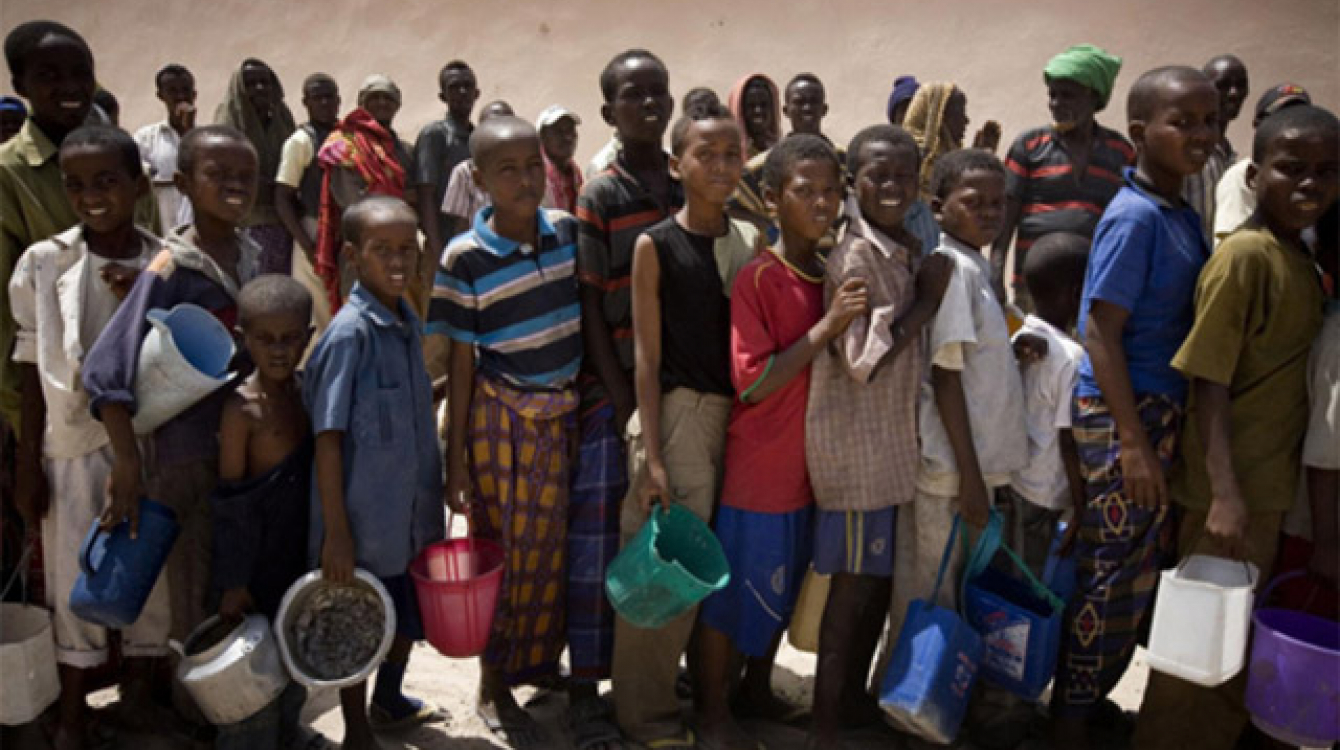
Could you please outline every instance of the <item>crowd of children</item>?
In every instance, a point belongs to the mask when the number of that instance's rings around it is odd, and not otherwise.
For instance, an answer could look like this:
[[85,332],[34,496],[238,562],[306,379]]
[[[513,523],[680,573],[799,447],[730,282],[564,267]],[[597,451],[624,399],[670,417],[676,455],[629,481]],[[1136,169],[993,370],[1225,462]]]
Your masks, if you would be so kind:
[[[743,77],[723,105],[710,90],[695,88],[676,121],[667,66],[649,50],[619,52],[600,73],[601,116],[615,134],[585,178],[573,159],[581,116],[555,104],[529,123],[499,101],[470,123],[479,87],[468,64],[452,60],[438,78],[447,118],[424,127],[412,148],[391,129],[402,93],[386,75],[369,75],[343,118],[336,81],[316,72],[301,87],[309,122],[296,126],[273,70],[252,58],[235,70],[215,125],[197,124],[193,73],[173,63],[154,78],[168,118],[128,136],[95,108],[95,56],[77,31],[42,20],[9,30],[3,49],[19,101],[0,98],[0,124],[26,117],[0,151],[0,415],[5,499],[40,536],[62,692],[48,731],[54,748],[92,747],[107,737],[85,706],[90,672],[109,660],[108,633],[69,611],[82,538],[91,524],[136,526],[141,496],[173,508],[182,532],[139,620],[120,633],[121,723],[132,729],[203,721],[185,691],[154,691],[170,638],[182,640],[210,615],[275,614],[286,588],[309,569],[343,585],[360,569],[379,579],[395,606],[395,640],[371,681],[340,690],[346,748],[378,748],[378,732],[452,718],[402,689],[413,643],[425,638],[409,564],[444,533],[448,509],[505,551],[501,588],[475,691],[479,719],[514,748],[555,743],[512,692],[522,684],[567,690],[571,738],[583,750],[761,747],[743,719],[793,720],[803,713],[772,691],[772,668],[806,576],[826,576],[808,745],[838,749],[850,730],[884,725],[877,682],[913,600],[929,598],[956,528],[975,536],[1001,510],[1030,565],[1056,543],[1077,561],[1050,701],[1052,747],[1085,749],[1148,624],[1159,571],[1194,553],[1251,561],[1263,582],[1285,568],[1310,571],[1312,591],[1281,593],[1335,619],[1340,455],[1336,288],[1340,122],[1289,83],[1262,96],[1250,156],[1238,168],[1224,129],[1247,97],[1247,67],[1233,55],[1145,72],[1128,90],[1126,138],[1093,120],[1112,95],[1121,59],[1089,44],[1059,53],[1044,70],[1054,124],[1023,133],[1003,161],[994,155],[1000,127],[989,122],[966,149],[967,94],[952,82],[895,81],[886,118],[838,147],[824,132],[825,84],[804,72],[780,89],[762,73]],[[711,525],[731,568],[728,585],[660,627],[639,627],[613,611],[604,591],[609,564],[649,519],[674,503]],[[137,376],[150,310],[201,306],[237,335],[236,380],[144,435],[136,435]],[[1234,748],[1247,727],[1242,676],[1213,689],[1154,672],[1130,740],[1136,748]],[[258,714],[210,734],[222,748],[320,748],[326,740],[297,724],[306,693],[294,684]],[[999,717],[975,711],[966,728],[981,746],[1002,746]],[[1215,196],[1232,195],[1239,217],[1211,251]],[[950,547],[948,571],[961,578],[966,548]],[[954,607],[958,586],[946,586],[937,602]]]

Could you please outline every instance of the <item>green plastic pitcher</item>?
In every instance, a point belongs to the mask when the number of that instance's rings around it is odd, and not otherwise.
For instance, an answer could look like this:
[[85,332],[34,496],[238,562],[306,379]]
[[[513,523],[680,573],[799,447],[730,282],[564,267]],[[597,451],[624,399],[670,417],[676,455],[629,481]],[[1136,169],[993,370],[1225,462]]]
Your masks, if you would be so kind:
[[615,610],[632,624],[642,628],[659,628],[687,611],[711,593],[724,587],[730,579],[729,567],[720,544],[712,530],[692,512],[678,505],[671,504],[654,511],[637,535],[610,564],[605,581],[607,594]]

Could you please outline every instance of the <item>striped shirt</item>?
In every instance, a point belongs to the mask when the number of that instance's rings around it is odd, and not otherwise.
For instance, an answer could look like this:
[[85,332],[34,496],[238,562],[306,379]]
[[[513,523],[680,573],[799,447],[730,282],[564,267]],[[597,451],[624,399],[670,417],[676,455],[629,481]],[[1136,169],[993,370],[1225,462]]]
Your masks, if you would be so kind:
[[[1026,250],[1040,237],[1053,232],[1070,232],[1091,238],[1104,210],[1123,184],[1122,169],[1134,164],[1135,150],[1124,137],[1114,131],[1095,124],[1095,131],[1084,175],[1076,179],[1073,169],[1073,160],[1055,129],[1047,126],[1026,131],[1015,140],[1005,160],[1009,195],[1021,202],[1016,245],[1017,250]],[[1018,253],[1016,272],[1022,267],[1022,253]]]
[[580,314],[574,271],[578,222],[563,211],[541,209],[538,213],[539,249],[498,236],[488,224],[494,210],[490,206],[477,213],[471,231],[457,236],[448,244],[436,277],[428,318],[427,333],[441,334],[476,347],[478,373],[525,390],[557,389],[569,386],[575,378],[581,361]]
[[[631,302],[631,272],[634,244],[644,230],[676,212],[683,203],[682,185],[672,180],[669,204],[662,204],[627,170],[621,154],[612,164],[585,184],[577,200],[577,216],[580,226],[577,254],[577,276],[581,284],[596,288],[602,292],[602,315],[611,332],[619,365],[631,377],[634,365]],[[591,376],[583,379],[582,388],[584,405],[590,405],[604,399],[603,388],[588,367]]]
[[1222,177],[1237,160],[1237,156],[1232,147],[1226,140],[1221,140],[1216,146],[1200,172],[1186,177],[1184,181],[1183,197],[1199,214],[1207,241],[1213,246],[1215,241],[1216,189]]

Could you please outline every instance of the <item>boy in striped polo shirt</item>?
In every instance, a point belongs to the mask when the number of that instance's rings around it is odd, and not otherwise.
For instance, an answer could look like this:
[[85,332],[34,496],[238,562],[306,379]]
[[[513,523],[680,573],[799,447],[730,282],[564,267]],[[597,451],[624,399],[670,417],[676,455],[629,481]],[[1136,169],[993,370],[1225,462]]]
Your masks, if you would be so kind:
[[449,428],[447,448],[448,501],[457,511],[469,505],[476,532],[499,542],[506,552],[502,587],[488,646],[482,657],[477,711],[486,724],[516,746],[533,746],[544,741],[543,729],[515,700],[509,688],[557,678],[559,658],[566,644],[565,613],[567,505],[570,451],[574,444],[578,396],[574,385],[582,350],[575,266],[577,223],[568,213],[539,208],[545,192],[545,166],[535,128],[515,117],[498,116],[481,123],[469,139],[475,179],[490,195],[494,204],[476,214],[471,231],[457,236],[447,247],[438,273],[429,314],[428,333],[449,336]]

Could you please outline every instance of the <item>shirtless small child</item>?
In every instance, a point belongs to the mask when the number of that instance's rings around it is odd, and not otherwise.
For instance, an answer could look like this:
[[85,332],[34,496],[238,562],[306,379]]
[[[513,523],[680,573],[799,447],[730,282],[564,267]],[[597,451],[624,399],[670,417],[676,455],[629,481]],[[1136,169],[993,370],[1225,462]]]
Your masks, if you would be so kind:
[[[240,290],[238,332],[256,369],[224,403],[220,431],[219,484],[210,499],[213,517],[213,565],[211,595],[219,597],[218,613],[226,619],[238,619],[255,612],[273,620],[284,593],[307,569],[306,550],[311,469],[313,453],[310,422],[302,401],[300,380],[296,370],[312,334],[312,295],[291,276],[268,274],[258,277]],[[306,691],[294,682],[264,710],[239,723],[219,727],[217,749],[265,746],[293,747]]]

